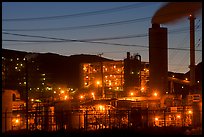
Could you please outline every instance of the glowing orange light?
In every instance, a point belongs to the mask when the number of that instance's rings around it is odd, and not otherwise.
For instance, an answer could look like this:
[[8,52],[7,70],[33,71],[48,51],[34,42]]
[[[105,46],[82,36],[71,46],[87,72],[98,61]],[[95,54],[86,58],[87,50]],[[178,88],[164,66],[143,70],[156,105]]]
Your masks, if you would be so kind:
[[158,118],[156,116],[155,121],[158,121]]
[[129,94],[132,96],[135,94],[132,92]]
[[101,82],[97,81],[97,85],[101,84],[99,83]]
[[104,111],[105,109],[106,108],[102,105],[100,105],[98,106],[100,111]]
[[85,97],[83,96],[81,94],[80,99],[83,99]]
[[187,112],[190,114],[192,114],[192,111],[190,110]]
[[182,116],[178,115],[177,114],[177,118],[180,118]]
[[155,91],[154,96],[158,96],[158,95]]

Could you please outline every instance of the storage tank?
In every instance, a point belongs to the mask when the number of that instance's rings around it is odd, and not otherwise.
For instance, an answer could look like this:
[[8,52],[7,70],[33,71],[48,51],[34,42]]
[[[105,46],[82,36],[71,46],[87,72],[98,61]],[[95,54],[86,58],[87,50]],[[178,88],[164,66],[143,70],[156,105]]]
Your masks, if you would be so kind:
[[168,89],[168,60],[167,55],[168,57],[167,50],[167,28],[160,27],[160,24],[152,24],[152,28],[149,28],[149,68],[149,74],[150,82],[149,80],[150,93],[158,92],[156,93],[159,95],[161,95],[166,93]]

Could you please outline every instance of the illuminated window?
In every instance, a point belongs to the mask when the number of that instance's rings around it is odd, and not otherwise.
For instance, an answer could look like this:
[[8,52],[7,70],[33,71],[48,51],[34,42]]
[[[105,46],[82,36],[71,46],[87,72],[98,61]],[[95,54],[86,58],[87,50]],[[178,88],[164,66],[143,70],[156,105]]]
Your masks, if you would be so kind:
[[179,115],[177,115],[177,118],[180,119],[182,117]]

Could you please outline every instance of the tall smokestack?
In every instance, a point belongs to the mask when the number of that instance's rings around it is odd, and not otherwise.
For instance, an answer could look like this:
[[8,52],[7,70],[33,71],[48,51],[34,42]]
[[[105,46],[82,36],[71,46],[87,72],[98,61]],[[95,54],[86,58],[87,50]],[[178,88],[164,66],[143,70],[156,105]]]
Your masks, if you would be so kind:
[[194,21],[195,19],[193,15],[191,14],[189,18],[190,22],[190,67],[189,65],[190,71],[190,84],[191,86],[195,85],[195,25]]
[[167,46],[167,28],[162,28],[161,29],[160,24],[152,24],[152,28],[149,28],[149,60],[150,66],[149,64],[150,70],[149,69],[150,77],[149,85],[150,89],[150,92],[156,92],[161,95],[168,91],[168,71]]

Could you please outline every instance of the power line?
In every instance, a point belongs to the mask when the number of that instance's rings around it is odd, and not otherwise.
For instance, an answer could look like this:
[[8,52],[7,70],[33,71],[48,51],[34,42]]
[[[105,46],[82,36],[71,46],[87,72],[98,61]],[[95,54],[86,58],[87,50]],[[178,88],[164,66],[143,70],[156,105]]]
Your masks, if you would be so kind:
[[[95,28],[102,27],[112,26],[119,25],[128,24],[138,22],[147,21],[151,19],[153,17],[145,17],[143,18],[139,18],[127,20],[119,21],[115,22],[103,23],[97,24],[85,25],[81,26],[65,27],[49,28],[40,28],[24,29],[1,29],[4,31],[61,31],[70,30],[85,29]],[[161,16],[167,16],[173,14],[179,14],[176,12],[174,12],[170,14],[163,14],[159,16],[163,17]]]
[[[1,41],[14,42],[32,42],[30,43],[34,42],[38,42],[42,43],[40,42],[44,43],[51,42],[53,43],[56,42],[83,42],[87,43],[102,44],[108,45],[121,46],[131,46],[135,47],[150,48],[147,46],[140,45],[130,44],[126,44],[116,43],[102,42],[96,41],[98,42],[94,41],[86,41],[80,40],[66,39],[62,40],[62,39],[59,41],[60,40],[52,41],[44,41],[34,40],[36,41],[32,40],[14,40],[8,39],[4,39]],[[169,48],[167,49],[174,50],[185,50],[189,51],[190,49],[174,48]],[[201,50],[194,50],[197,51],[203,51]],[[56,39],[58,38],[53,38]],[[158,48],[161,49],[163,48]],[[157,48],[156,46],[155,48]]]
[[[132,38],[141,37],[146,37],[149,35],[146,33],[142,34],[136,34],[123,36],[113,37],[100,38],[90,39],[81,39],[84,41],[100,41],[107,40],[122,39]],[[29,35],[22,34],[16,33],[3,32],[3,34],[12,35],[18,36],[29,37],[45,38],[49,38],[50,40],[50,37],[41,36]],[[188,30],[190,28],[186,27],[181,28],[168,31],[170,32],[168,33],[175,33]],[[58,37],[57,40],[59,40]],[[52,39],[54,39],[53,37]]]
[[134,4],[123,6],[117,7],[101,10],[85,12],[72,14],[63,15],[53,16],[40,17],[32,18],[14,18],[2,19],[2,21],[30,21],[46,20],[61,19],[79,17],[94,15],[103,14],[111,13],[120,11],[132,9],[137,8],[148,6],[153,4],[157,4],[155,3],[149,3],[147,4],[149,5],[145,5],[148,3],[143,3],[145,2],[141,3]]
[[81,26],[65,27],[53,28],[49,28],[33,29],[1,29],[4,31],[57,31],[72,30],[82,29],[95,28],[101,27],[112,26],[118,25],[127,24],[138,22],[150,20],[153,17],[147,17],[143,18],[140,18],[128,20],[113,22],[106,23],[94,24]]
[[[169,61],[174,62],[176,62],[173,60],[177,60],[176,56],[178,55],[178,52],[173,52],[173,53],[172,57],[168,58],[172,60]],[[183,43],[187,41],[187,36],[189,35],[186,35],[183,40],[183,41],[179,43],[176,47],[177,47],[182,44],[182,45],[186,45],[181,43]],[[197,29],[195,29],[196,31],[199,27],[200,20],[196,23],[195,28]]]

